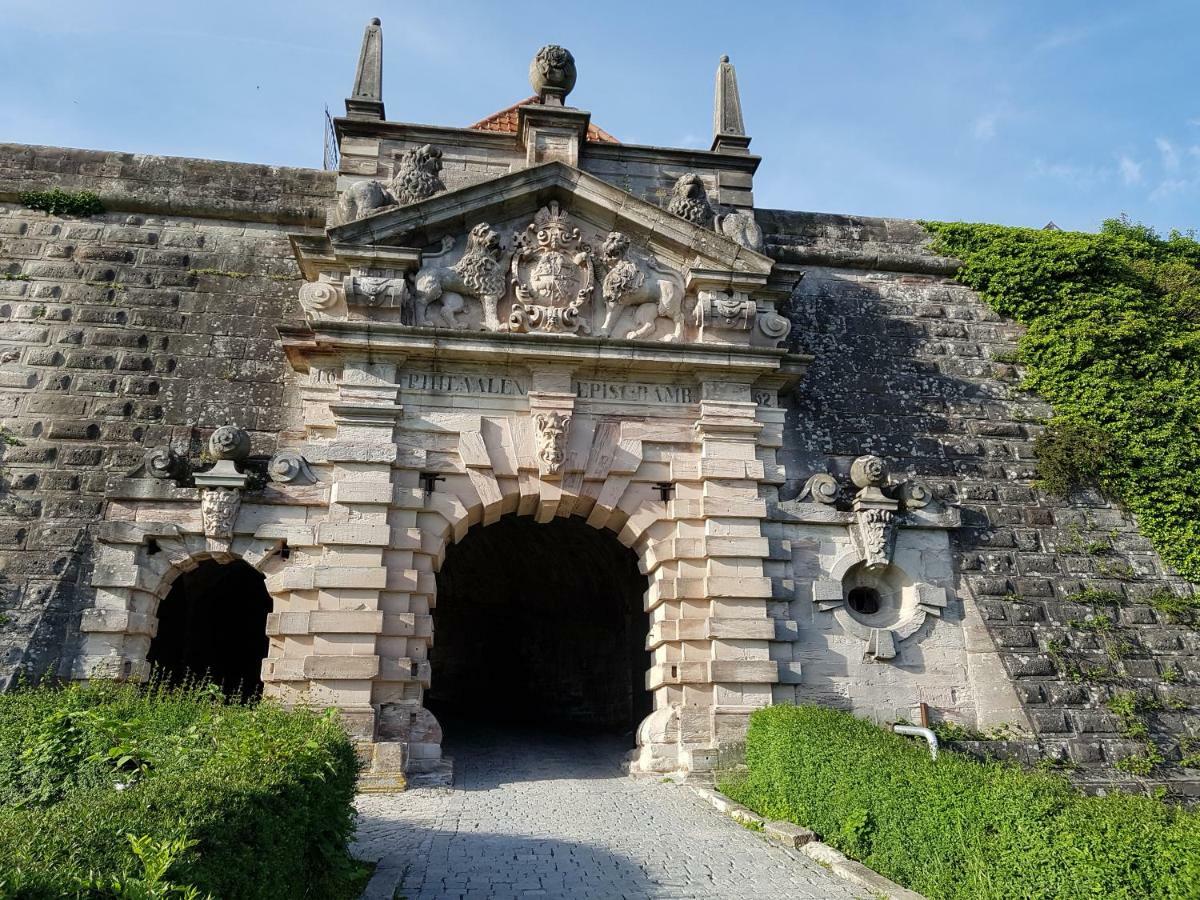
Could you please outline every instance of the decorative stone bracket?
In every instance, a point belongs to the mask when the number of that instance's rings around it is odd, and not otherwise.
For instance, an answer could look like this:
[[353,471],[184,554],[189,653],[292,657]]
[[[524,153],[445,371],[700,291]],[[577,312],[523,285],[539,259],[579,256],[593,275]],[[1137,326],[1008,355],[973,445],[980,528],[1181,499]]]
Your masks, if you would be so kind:
[[[851,540],[824,576],[812,582],[812,597],[819,611],[831,613],[845,632],[866,642],[865,655],[876,660],[895,659],[899,643],[915,635],[930,615],[941,617],[948,603],[947,589],[923,581],[922,571],[902,571],[894,562],[898,532],[903,528],[933,529],[944,533],[960,524],[957,510],[933,506],[930,490],[914,480],[890,484],[886,464],[878,456],[866,455],[853,461],[849,478],[854,491],[848,507],[837,508],[845,493],[849,493],[832,474],[820,473],[809,478],[797,499],[779,505],[780,512],[791,520],[814,524],[846,526]],[[865,613],[849,608],[854,589],[864,589],[885,600],[886,610]]]
[[[179,486],[194,486],[200,489],[200,502],[204,535],[211,540],[227,542],[231,539],[244,492],[251,480],[246,464],[250,453],[250,437],[246,431],[236,426],[226,425],[215,430],[209,438],[207,455],[217,461],[211,467],[198,471],[192,461],[168,447],[153,448],[146,453],[144,464],[146,472],[154,478],[172,481]],[[272,481],[280,483],[307,483],[315,480],[307,461],[298,451],[285,449],[276,453],[266,465],[266,475]]]

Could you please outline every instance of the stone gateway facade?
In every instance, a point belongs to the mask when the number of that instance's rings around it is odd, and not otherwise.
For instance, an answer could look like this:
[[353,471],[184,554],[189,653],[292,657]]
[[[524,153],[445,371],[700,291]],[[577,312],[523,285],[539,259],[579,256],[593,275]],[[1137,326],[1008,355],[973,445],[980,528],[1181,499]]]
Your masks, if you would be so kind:
[[[1135,745],[1121,736],[1099,686],[1075,684],[1053,664],[1053,643],[1075,610],[1068,599],[1085,581],[1129,594],[1180,581],[1167,572],[1123,512],[1092,496],[1057,502],[1034,491],[1030,421],[1047,409],[1014,389],[1015,368],[1003,361],[1020,333],[951,279],[957,263],[931,255],[918,224],[755,209],[751,155],[732,64],[718,64],[711,151],[624,145],[566,102],[578,75],[571,53],[549,45],[531,63],[532,97],[466,129],[386,121],[382,96],[382,32],[368,25],[346,117],[334,121],[341,162],[333,173],[7,145],[0,152],[0,379],[5,432],[0,673],[145,680],[154,667],[217,665],[244,644],[264,693],[285,703],[336,707],[364,749],[367,787],[390,790],[415,777],[445,778],[442,709],[628,724],[633,772],[707,772],[743,740],[750,713],[772,703],[821,702],[884,721],[949,721],[989,735],[991,752],[1074,762],[1103,782]],[[1196,733],[1197,635],[1130,605],[1142,674],[1181,673],[1166,689],[1179,701],[1167,730]],[[23,209],[18,194],[51,186],[98,191],[109,211],[83,220]],[[1115,580],[1067,543],[1104,534],[1138,578]],[[236,569],[263,598],[260,609],[219,583]]]

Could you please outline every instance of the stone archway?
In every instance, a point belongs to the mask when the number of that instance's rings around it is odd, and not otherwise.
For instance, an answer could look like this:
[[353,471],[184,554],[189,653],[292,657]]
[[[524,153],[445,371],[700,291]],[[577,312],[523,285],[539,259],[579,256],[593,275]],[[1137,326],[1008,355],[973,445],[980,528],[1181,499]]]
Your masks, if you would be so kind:
[[485,721],[505,727],[521,726],[539,729],[622,733],[632,747],[635,728],[651,710],[646,680],[651,658],[646,648],[650,620],[643,607],[648,580],[639,569],[637,555],[620,544],[611,533],[595,529],[576,516],[540,523],[530,517],[506,516],[492,526],[471,528],[464,540],[452,546],[437,576],[438,603],[433,615],[436,639],[430,651],[431,681],[425,703],[453,736],[453,722]]
[[265,588],[263,575],[241,560],[224,563],[209,559],[177,577],[158,607],[156,633],[150,643],[147,658],[157,676],[172,684],[206,681],[219,686],[226,696],[252,699],[262,692],[261,668],[270,646],[265,625],[273,603]]

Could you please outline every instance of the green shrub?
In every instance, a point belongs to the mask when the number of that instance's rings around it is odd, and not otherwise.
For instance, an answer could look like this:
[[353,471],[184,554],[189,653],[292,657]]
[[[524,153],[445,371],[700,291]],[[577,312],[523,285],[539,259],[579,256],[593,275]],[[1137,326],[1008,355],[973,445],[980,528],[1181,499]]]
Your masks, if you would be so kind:
[[19,197],[21,204],[28,208],[47,212],[52,215],[70,215],[87,217],[104,212],[105,208],[98,195],[90,191],[65,191],[57,188],[44,191],[34,191],[22,192]]
[[333,898],[354,896],[361,869],[347,854],[346,843],[353,829],[352,802],[357,766],[351,742],[333,715],[283,709],[269,702],[251,706],[227,703],[212,689],[172,690],[99,684],[62,690],[36,689],[0,696],[0,898],[101,897],[187,897],[187,888],[219,898]]
[[1177,233],[1162,239],[1150,229],[1121,219],[1106,221],[1099,235],[959,223],[925,223],[936,238],[934,248],[964,262],[956,278],[979,292],[996,311],[1028,326],[1018,353],[1027,370],[1023,385],[1053,403],[1056,415],[1036,442],[1041,486],[1061,494],[1077,486],[1094,483],[1137,515],[1139,527],[1167,562],[1191,581],[1200,581],[1200,498],[1194,474],[1200,470],[1200,293],[1200,241]]
[[974,759],[944,750],[934,762],[923,744],[915,743],[840,711],[817,707],[776,706],[753,713],[746,748],[747,773],[720,785],[724,792],[765,816],[794,822],[814,830],[826,841],[892,879],[935,900],[979,900],[1103,898],[1122,900],[1153,897],[1168,900],[1200,897],[1200,817],[1150,798],[1117,793],[1106,797],[1084,797],[1059,776]]

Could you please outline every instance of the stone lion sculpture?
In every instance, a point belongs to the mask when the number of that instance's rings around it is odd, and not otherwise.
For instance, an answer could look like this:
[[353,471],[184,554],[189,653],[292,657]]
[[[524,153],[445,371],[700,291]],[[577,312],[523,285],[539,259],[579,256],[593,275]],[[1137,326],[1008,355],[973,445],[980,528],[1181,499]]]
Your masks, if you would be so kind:
[[[502,263],[503,250],[499,234],[486,223],[480,223],[469,231],[466,251],[454,265],[424,265],[414,278],[414,325],[439,325],[459,329],[467,327],[466,322],[457,317],[464,311],[466,297],[478,299],[483,304],[485,329],[496,331],[501,330],[496,307],[507,290],[506,268]],[[453,248],[454,238],[446,237],[440,253],[432,258],[440,259]],[[429,304],[441,300],[440,306],[431,321],[428,311]]]
[[624,336],[629,339],[637,339],[653,332],[657,317],[663,316],[671,319],[674,326],[672,334],[665,337],[666,341],[682,341],[684,337],[685,319],[683,282],[677,273],[663,267],[651,257],[640,259],[629,257],[631,241],[624,233],[613,231],[606,237],[601,249],[601,256],[607,268],[601,285],[606,308],[600,333],[608,337],[623,308],[634,307],[635,327]]
[[702,227],[709,227],[713,224],[714,211],[709,201],[702,179],[696,173],[687,173],[678,178],[673,188],[672,195],[667,208],[669,212]]
[[360,182],[350,186],[338,200],[337,219],[342,224],[355,221],[390,206],[404,205],[428,198],[446,188],[439,177],[442,166],[442,151],[428,144],[407,150],[401,159],[394,176],[386,184],[376,180]]

